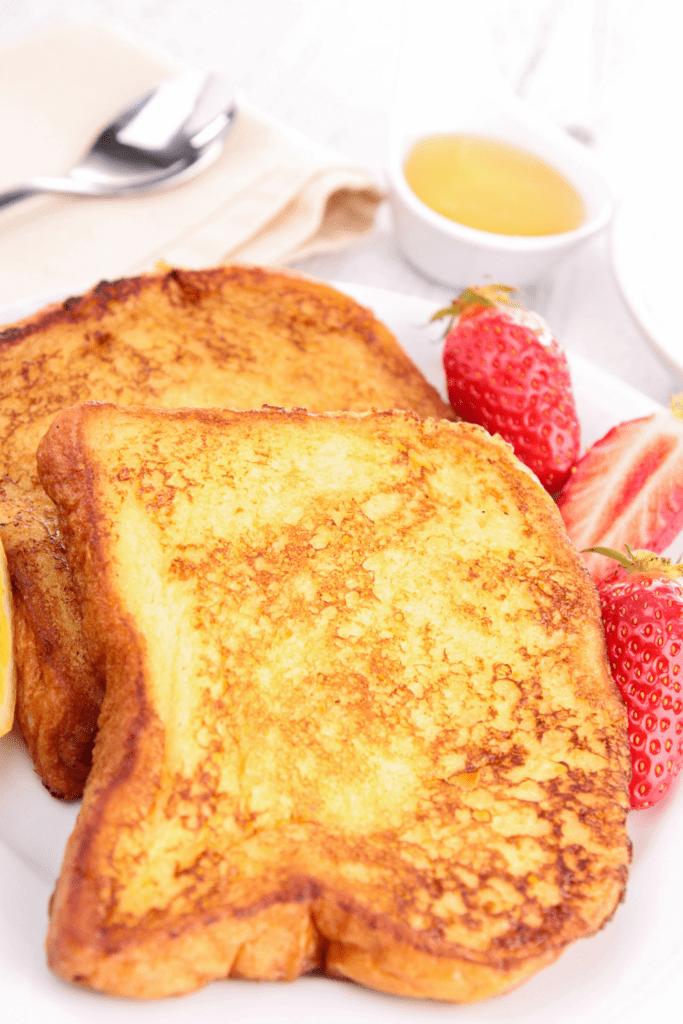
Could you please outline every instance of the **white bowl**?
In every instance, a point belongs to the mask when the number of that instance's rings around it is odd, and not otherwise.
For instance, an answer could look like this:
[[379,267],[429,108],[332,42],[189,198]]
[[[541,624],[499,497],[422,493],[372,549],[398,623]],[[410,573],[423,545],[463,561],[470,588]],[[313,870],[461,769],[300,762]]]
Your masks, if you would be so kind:
[[[431,279],[453,288],[496,281],[522,288],[534,284],[563,259],[606,227],[612,215],[614,203],[611,189],[589,150],[560,129],[546,122],[515,97],[507,97],[499,106],[464,112],[451,124],[395,135],[390,147],[388,171],[390,197],[399,249],[410,264]],[[416,196],[405,179],[403,164],[418,139],[439,134],[466,134],[497,140],[530,152],[555,168],[574,186],[584,202],[585,219],[576,230],[541,236],[515,236],[490,233],[461,225],[432,210]]]

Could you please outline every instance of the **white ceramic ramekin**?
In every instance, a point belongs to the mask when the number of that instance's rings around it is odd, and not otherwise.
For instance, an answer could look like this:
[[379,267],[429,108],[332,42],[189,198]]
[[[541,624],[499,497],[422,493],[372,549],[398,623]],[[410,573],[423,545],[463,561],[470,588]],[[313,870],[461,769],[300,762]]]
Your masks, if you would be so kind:
[[[512,99],[497,110],[479,111],[476,119],[466,115],[456,123],[440,129],[396,135],[390,147],[388,170],[390,198],[399,248],[409,263],[429,278],[453,288],[496,281],[522,288],[535,284],[565,257],[605,228],[611,217],[614,203],[611,189],[589,150],[560,129],[545,122],[523,104]],[[513,236],[490,233],[461,225],[432,210],[413,193],[404,176],[404,163],[412,147],[420,138],[438,134],[467,134],[498,140],[530,152],[549,163],[570,182],[582,197],[585,209],[585,221],[575,230],[546,236]]]

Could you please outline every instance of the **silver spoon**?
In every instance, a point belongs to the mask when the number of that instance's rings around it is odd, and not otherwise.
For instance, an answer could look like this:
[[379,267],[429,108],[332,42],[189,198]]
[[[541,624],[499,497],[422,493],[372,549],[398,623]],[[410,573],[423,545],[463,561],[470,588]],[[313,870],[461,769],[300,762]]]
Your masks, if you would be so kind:
[[183,74],[164,80],[119,115],[103,129],[82,160],[64,176],[46,176],[34,177],[0,194],[0,208],[37,194],[44,192],[85,196],[127,196],[140,191],[150,191],[173,185],[197,174],[217,157],[236,117],[236,108],[232,89],[226,78],[216,74],[189,70]]

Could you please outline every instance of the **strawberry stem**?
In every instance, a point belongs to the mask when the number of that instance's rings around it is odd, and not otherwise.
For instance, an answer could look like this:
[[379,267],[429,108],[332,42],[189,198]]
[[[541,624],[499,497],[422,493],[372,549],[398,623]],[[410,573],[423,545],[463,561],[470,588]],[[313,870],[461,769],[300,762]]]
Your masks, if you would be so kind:
[[610,558],[616,561],[626,569],[630,569],[633,565],[633,559],[614,549],[597,546],[584,549],[582,553],[596,553]]
[[515,287],[498,284],[477,287],[468,287],[454,300],[452,305],[439,311],[432,316],[432,321],[451,317],[445,333],[449,333],[457,316],[463,319],[469,318],[474,316],[484,309],[502,305],[519,306],[511,297],[518,291]]
[[583,551],[599,554],[615,560],[630,574],[646,574],[653,577],[664,577],[677,580],[683,573],[683,564],[646,550],[633,550],[625,544],[625,553],[609,548],[597,546],[585,549]]

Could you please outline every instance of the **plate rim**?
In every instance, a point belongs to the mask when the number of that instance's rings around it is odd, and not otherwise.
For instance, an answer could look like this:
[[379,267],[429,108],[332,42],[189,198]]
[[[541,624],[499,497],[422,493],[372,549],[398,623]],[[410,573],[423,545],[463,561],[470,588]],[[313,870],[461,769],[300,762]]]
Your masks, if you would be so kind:
[[611,226],[609,246],[614,274],[621,296],[628,310],[648,342],[671,370],[683,378],[683,339],[673,339],[669,331],[659,320],[650,305],[643,287],[644,276],[639,258],[642,247],[638,242],[638,212],[641,208],[634,198],[623,197],[616,207]]

